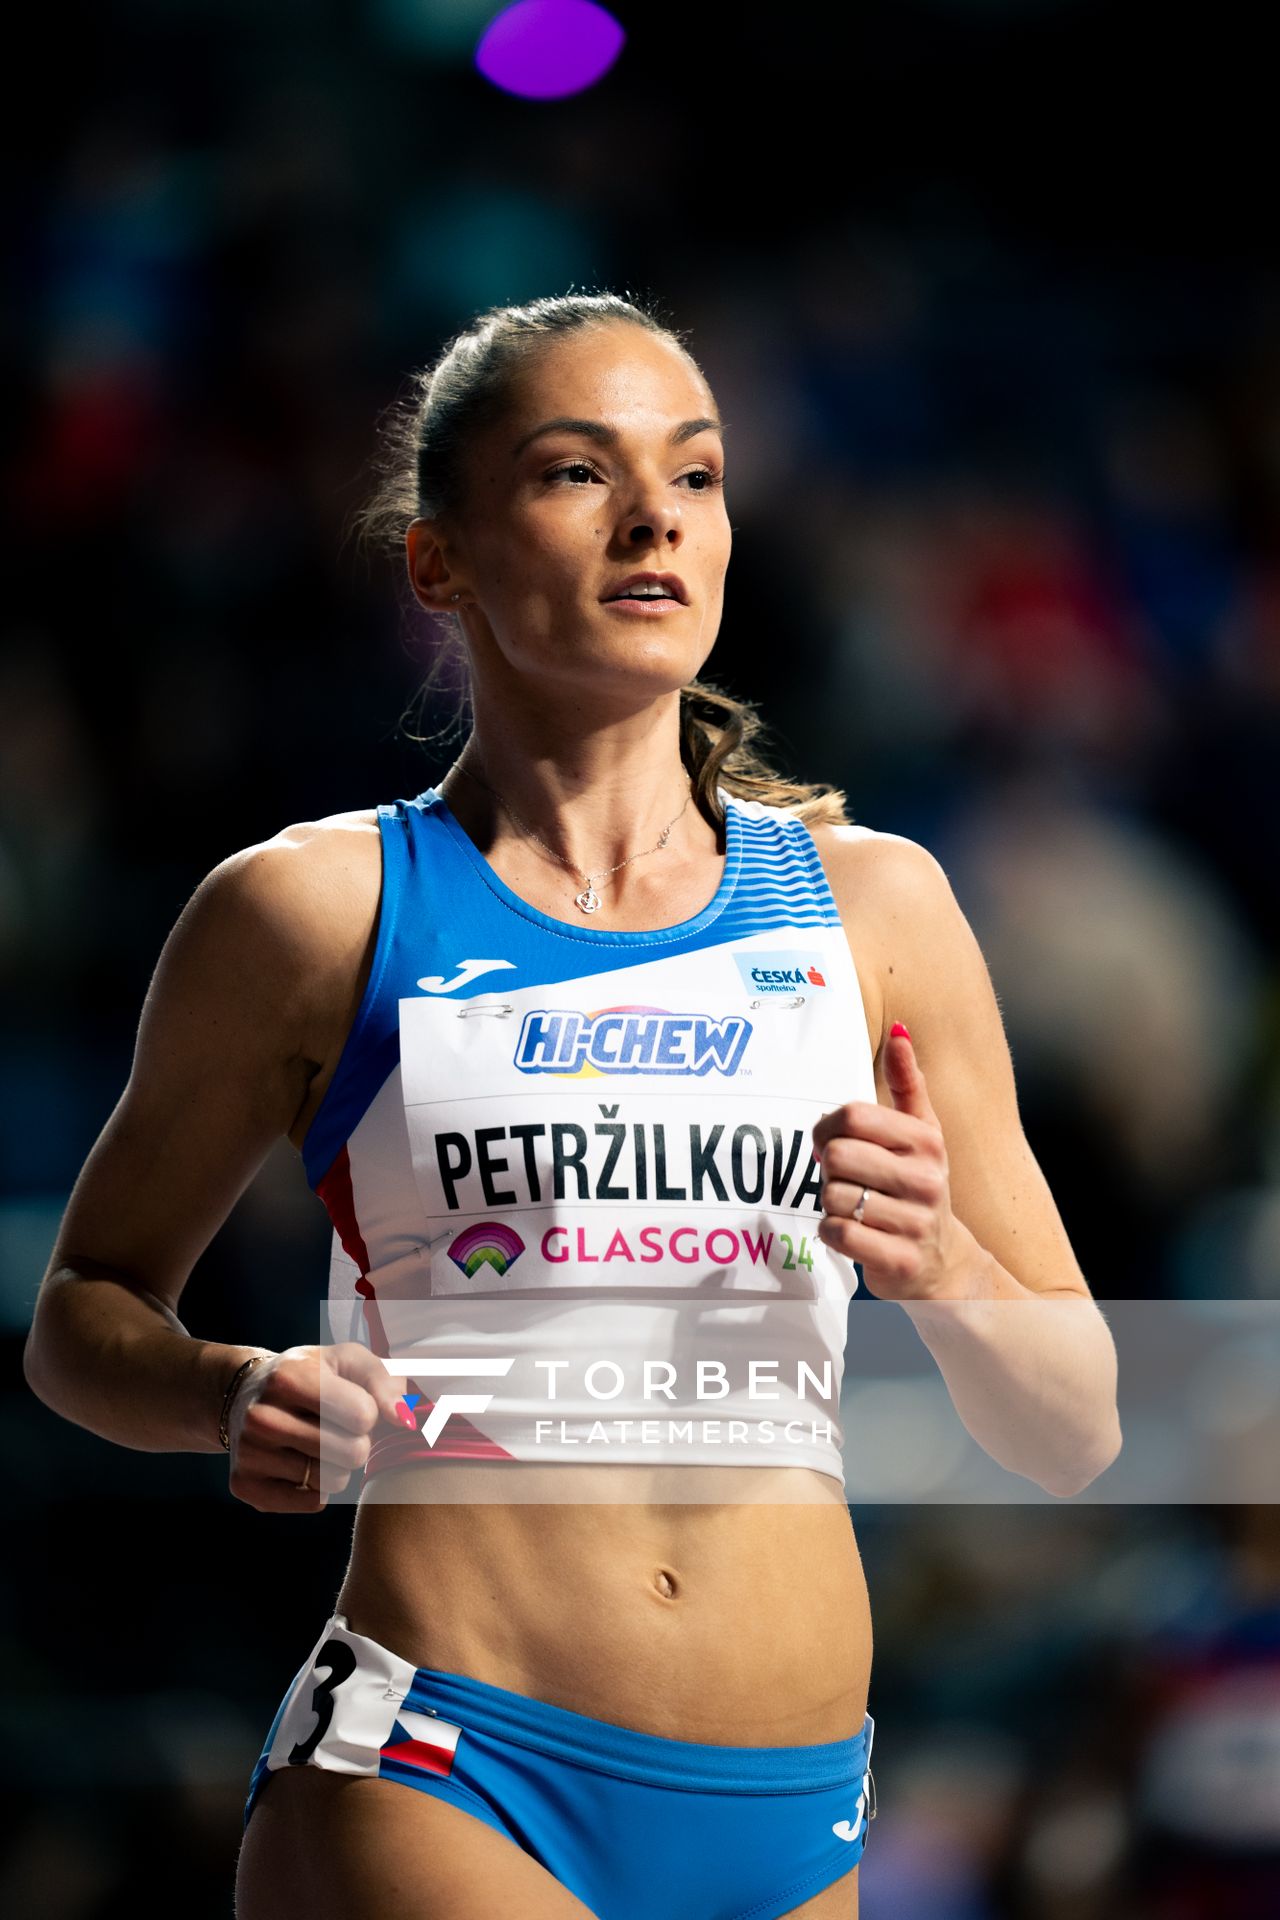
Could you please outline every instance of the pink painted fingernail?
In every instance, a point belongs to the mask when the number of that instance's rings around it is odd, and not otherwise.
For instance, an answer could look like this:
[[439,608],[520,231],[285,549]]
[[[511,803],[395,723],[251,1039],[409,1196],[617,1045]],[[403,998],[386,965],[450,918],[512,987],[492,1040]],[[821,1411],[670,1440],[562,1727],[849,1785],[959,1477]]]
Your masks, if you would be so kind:
[[901,1036],[910,1040],[911,1036],[909,1030],[905,1024],[899,1021],[892,1025],[890,1031],[891,1037]]
[[397,1417],[404,1426],[416,1431],[417,1425],[414,1413],[404,1400],[400,1400],[396,1404],[395,1410]]

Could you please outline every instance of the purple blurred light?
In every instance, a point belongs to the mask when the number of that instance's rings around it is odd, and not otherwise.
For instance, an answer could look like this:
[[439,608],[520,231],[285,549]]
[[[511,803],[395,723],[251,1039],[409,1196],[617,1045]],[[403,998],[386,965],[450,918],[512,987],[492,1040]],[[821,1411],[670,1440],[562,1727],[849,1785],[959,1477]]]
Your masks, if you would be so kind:
[[625,41],[625,32],[615,18],[592,0],[519,0],[492,20],[476,48],[476,68],[500,89],[531,99],[554,99],[578,92],[597,82],[614,63]]

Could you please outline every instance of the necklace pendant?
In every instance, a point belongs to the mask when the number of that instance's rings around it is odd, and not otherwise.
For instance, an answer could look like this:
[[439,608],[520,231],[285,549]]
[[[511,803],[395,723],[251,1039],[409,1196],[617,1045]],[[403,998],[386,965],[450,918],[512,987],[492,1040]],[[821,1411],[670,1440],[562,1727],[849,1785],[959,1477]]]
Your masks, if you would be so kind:
[[575,896],[575,905],[585,914],[593,914],[599,910],[601,903],[600,897],[592,885],[588,883],[584,890]]

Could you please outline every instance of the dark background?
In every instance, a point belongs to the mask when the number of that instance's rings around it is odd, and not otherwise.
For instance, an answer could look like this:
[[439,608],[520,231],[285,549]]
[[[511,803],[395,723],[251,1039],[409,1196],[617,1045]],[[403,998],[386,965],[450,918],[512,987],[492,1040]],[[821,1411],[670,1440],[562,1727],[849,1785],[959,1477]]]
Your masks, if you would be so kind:
[[[713,678],[762,704],[788,769],[845,787],[855,819],[921,840],[940,857],[987,954],[1012,1045],[1024,1122],[1097,1298],[1276,1297],[1280,1262],[1280,290],[1270,65],[1250,14],[1029,0],[884,0],[849,10],[618,8],[629,44],[596,90],[549,104],[499,94],[468,63],[489,9],[409,0],[121,0],[34,13],[9,75],[16,152],[4,179],[4,625],[0,680],[0,1277],[9,1577],[0,1589],[6,1914],[100,1920],[162,1908],[227,1916],[243,1792],[266,1727],[342,1578],[350,1516],[264,1517],[229,1499],[219,1458],[130,1454],[52,1416],[22,1384],[20,1348],[66,1194],[127,1078],[140,1002],[168,928],[211,865],[291,822],[421,792],[452,758],[447,702],[427,707],[423,748],[400,725],[431,659],[431,639],[347,538],[383,407],[478,307],[578,287],[639,291],[686,329],[728,421],[735,556]],[[1280,1534],[1275,1509],[859,1507],[849,1488],[875,1605],[878,1816],[861,1876],[868,1920],[1255,1920],[1280,1896]],[[282,1346],[316,1337],[329,1231],[291,1147],[281,1142],[191,1277],[183,1312],[197,1336]]]

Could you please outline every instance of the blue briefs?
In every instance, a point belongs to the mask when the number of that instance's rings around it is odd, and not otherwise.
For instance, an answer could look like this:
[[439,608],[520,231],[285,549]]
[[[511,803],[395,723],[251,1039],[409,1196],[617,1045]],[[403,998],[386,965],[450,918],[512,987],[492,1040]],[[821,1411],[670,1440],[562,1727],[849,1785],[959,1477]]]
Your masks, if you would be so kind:
[[413,1665],[347,1626],[345,1616],[335,1612],[280,1705],[251,1778],[244,1824],[271,1772],[289,1765],[311,1765],[393,1781],[451,1802],[511,1839],[604,1920],[760,1920],[775,1920],[851,1871],[862,1856],[875,1807],[870,1765],[874,1721],[869,1714],[855,1737],[814,1745],[782,1747],[703,1745],[622,1727],[460,1674]]

